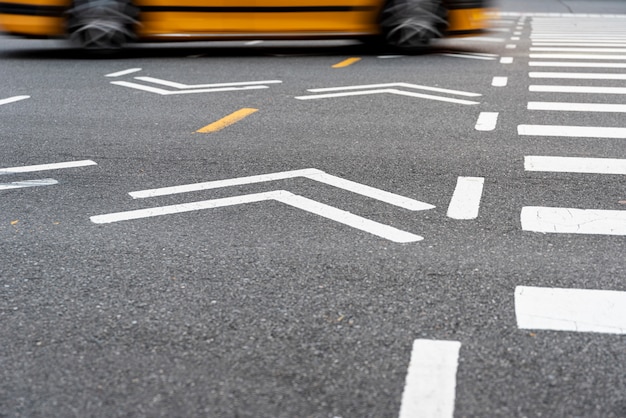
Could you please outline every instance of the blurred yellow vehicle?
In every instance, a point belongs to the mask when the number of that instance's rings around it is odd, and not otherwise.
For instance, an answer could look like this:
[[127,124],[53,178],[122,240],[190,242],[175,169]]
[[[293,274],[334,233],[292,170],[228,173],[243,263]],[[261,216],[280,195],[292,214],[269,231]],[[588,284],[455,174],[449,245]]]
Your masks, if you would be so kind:
[[409,51],[424,48],[433,38],[479,32],[487,27],[488,0],[4,0],[0,0],[0,27],[4,32],[25,37],[65,37],[85,49],[103,50],[116,49],[129,42],[156,41],[261,39],[370,39],[399,50]]

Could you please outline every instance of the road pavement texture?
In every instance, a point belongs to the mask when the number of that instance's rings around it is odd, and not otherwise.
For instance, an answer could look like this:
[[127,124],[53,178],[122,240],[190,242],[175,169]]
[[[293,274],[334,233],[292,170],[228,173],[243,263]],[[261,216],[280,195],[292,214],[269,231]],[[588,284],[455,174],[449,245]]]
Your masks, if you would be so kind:
[[352,42],[231,42],[132,46],[121,56],[87,60],[60,41],[0,38],[0,136],[3,148],[0,159],[0,417],[535,417],[626,417],[626,288],[626,199],[624,183],[626,172],[626,3],[615,1],[507,1],[503,1],[492,31],[484,36],[439,41],[430,52],[416,56],[380,55]]

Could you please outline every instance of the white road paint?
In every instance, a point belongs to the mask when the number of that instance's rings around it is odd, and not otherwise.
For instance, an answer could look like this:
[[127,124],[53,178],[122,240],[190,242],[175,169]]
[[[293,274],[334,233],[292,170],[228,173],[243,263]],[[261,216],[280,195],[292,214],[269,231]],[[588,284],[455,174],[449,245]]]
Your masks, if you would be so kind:
[[38,180],[31,180],[19,181],[8,183],[0,183],[0,191],[14,189],[27,188],[31,187],[46,186],[58,184],[58,181],[54,179],[40,179]]
[[280,80],[273,80],[251,81],[238,82],[218,83],[205,84],[191,85],[159,79],[151,77],[134,77],[137,80],[179,89],[183,89],[187,90],[192,89],[208,89],[228,87],[257,86],[271,84],[279,84],[283,82]]
[[184,90],[172,91],[153,87],[126,81],[116,81],[110,83],[117,85],[134,89],[148,92],[166,96],[167,95],[189,94],[200,93],[208,93],[232,91],[263,89],[267,89],[269,86],[262,85],[256,86],[232,87],[214,88],[204,89]]
[[592,48],[574,47],[543,47],[535,46],[530,48],[530,51],[543,52],[586,52],[609,53],[626,53],[626,48],[602,48],[596,47]]
[[19,96],[15,96],[4,99],[0,99],[0,106],[20,101],[27,99],[28,99],[32,96],[25,95],[21,95]]
[[328,174],[320,170],[311,168],[305,169],[229,179],[147,190],[128,193],[134,198],[146,198],[199,191],[265,182],[301,177],[320,182],[329,185],[396,206],[413,211],[419,211],[432,209],[436,207],[429,204],[365,185]]
[[540,136],[563,137],[574,137],[601,138],[626,139],[626,128],[599,127],[577,126],[545,125],[518,125],[518,135]]
[[552,207],[523,207],[520,218],[523,230],[544,233],[562,233],[581,234],[604,235],[626,235],[626,210],[605,210]]
[[454,414],[454,409],[456,390],[456,376],[461,343],[457,341],[443,341],[419,339],[414,341],[400,408],[399,418],[452,418]]
[[498,112],[480,112],[477,122],[474,128],[479,131],[493,131],[496,127],[499,114]]
[[479,60],[496,60],[498,56],[492,55],[479,54],[461,53],[443,53],[440,55],[458,58],[472,59]]
[[515,44],[507,44],[506,46],[505,44],[505,49],[516,49],[517,47],[517,45]]
[[527,106],[528,110],[562,111],[596,112],[605,112],[626,113],[626,105],[618,104],[585,103],[555,102],[528,102]]
[[379,94],[393,94],[430,100],[446,102],[465,105],[475,105],[480,103],[478,102],[433,95],[395,89],[379,89],[375,90],[370,90],[354,91],[338,93],[333,93],[305,96],[294,97],[300,100],[310,100],[345,97]]
[[252,41],[246,42],[245,45],[251,46],[260,44],[264,42],[263,40],[254,40]]
[[397,243],[407,243],[421,241],[423,237],[413,234],[358,216],[346,211],[282,190],[276,190],[268,192],[195,202],[145,209],[94,216],[90,218],[92,222],[99,224],[109,223],[167,215],[237,205],[272,200],[277,201],[363,231]]
[[526,171],[555,172],[580,173],[606,174],[619,175],[626,175],[626,159],[599,158],[548,156],[525,156],[524,165]]
[[622,43],[622,41],[582,41],[562,40],[560,41],[557,40],[553,41],[539,41],[531,43],[536,46],[559,46],[564,47],[568,46],[575,47],[626,47],[626,43]]
[[579,86],[557,85],[529,85],[529,91],[534,92],[543,92],[566,93],[598,94],[626,94],[626,87],[613,87],[591,86]]
[[626,54],[622,55],[611,55],[589,54],[577,54],[555,53],[530,53],[529,56],[532,59],[577,59],[600,60],[626,60]]
[[454,219],[464,220],[471,219],[476,219],[478,216],[482,194],[483,192],[484,178],[480,177],[458,177],[457,184],[448,208],[447,216]]
[[626,80],[626,74],[618,73],[589,73],[567,72],[529,72],[529,78],[552,79],[575,79],[598,80]]
[[497,76],[492,78],[492,86],[499,87],[503,87],[507,85],[508,83],[508,77],[501,76]]
[[601,290],[573,289],[517,286],[515,290],[515,309],[518,327],[524,329],[588,332],[616,334],[626,334],[626,292],[621,291]]
[[141,68],[132,68],[130,69],[124,70],[112,73],[106,75],[106,77],[112,77],[110,78],[117,77],[118,77],[134,73],[138,72],[142,70]]
[[530,61],[528,66],[535,67],[552,67],[575,68],[594,68],[613,69],[620,68],[618,69],[626,68],[626,63],[607,63],[585,62],[573,62],[551,61]]
[[514,60],[513,57],[503,57],[500,59],[500,63],[503,64],[512,64]]
[[13,174],[33,172],[52,170],[90,166],[96,165],[98,164],[91,160],[83,160],[79,161],[74,161],[58,163],[36,165],[16,167],[4,168],[0,168],[0,175],[9,174]]

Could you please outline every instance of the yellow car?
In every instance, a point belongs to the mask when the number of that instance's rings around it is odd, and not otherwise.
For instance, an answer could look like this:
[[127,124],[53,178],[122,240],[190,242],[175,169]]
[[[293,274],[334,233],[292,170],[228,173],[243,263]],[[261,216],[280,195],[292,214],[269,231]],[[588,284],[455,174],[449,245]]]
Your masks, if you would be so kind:
[[424,48],[433,38],[479,32],[487,27],[488,0],[0,0],[0,27],[4,32],[25,37],[66,37],[84,49],[106,50],[119,48],[128,42],[153,41],[263,39],[363,39],[375,40],[396,49],[408,51]]

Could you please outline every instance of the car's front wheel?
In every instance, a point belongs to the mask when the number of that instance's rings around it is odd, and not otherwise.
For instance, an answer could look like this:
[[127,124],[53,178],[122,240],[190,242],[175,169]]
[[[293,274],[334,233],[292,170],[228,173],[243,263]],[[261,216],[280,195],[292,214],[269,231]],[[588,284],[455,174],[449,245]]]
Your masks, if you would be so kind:
[[117,50],[134,38],[134,29],[138,19],[138,10],[130,0],[74,0],[72,6],[68,12],[68,32],[71,41],[83,49],[95,51],[106,51]]
[[383,38],[385,44],[395,49],[407,52],[414,52],[421,51],[430,44],[433,39],[442,37],[447,27],[447,11],[441,0],[389,0],[382,13],[380,25]]

